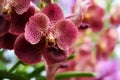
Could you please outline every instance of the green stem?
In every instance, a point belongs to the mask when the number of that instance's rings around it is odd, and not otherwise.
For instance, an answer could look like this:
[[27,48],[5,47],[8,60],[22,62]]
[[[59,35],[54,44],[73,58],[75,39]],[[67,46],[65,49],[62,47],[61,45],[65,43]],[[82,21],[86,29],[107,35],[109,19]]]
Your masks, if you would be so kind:
[[56,75],[56,80],[60,80],[65,78],[78,77],[95,77],[95,74],[93,73],[87,73],[75,72],[66,72],[62,73]]
[[5,52],[5,49],[1,49],[0,52],[1,54]]
[[11,80],[29,80],[29,79],[23,76],[15,74],[1,70],[0,71],[0,78],[7,78]]
[[106,12],[109,13],[111,6],[111,5],[113,1],[114,0],[106,0]]
[[42,61],[39,65],[40,66],[33,71],[33,72],[28,75],[29,78],[31,78],[38,75],[43,71],[45,70],[45,65]]
[[8,72],[13,72],[19,65],[20,63],[21,65],[21,61],[18,61],[15,65],[11,66],[13,67],[9,69]]

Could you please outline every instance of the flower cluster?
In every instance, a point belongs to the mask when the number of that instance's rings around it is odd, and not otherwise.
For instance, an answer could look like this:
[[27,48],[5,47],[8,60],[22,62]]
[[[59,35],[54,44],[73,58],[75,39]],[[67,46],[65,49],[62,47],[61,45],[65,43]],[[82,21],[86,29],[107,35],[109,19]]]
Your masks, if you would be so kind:
[[[16,0],[16,2],[15,1],[3,0],[0,4],[1,4],[0,19],[1,20],[0,27],[0,48],[9,49],[13,49],[14,45],[14,43],[16,39],[19,34],[24,33],[24,30],[26,22],[29,20],[29,16],[30,18],[33,14],[34,16],[35,11],[35,8],[33,6],[29,5],[29,3],[30,5],[29,0],[25,0],[27,1],[25,3],[24,0],[19,0],[21,1],[17,0],[19,1]],[[23,5],[24,2],[26,5],[26,7],[21,5]],[[16,4],[16,7],[15,5]],[[17,5],[18,4],[20,5]]]
[[[112,75],[115,75],[120,72],[118,68],[118,64],[114,50],[118,41],[119,34],[117,31],[118,28],[120,28],[120,12],[118,11],[120,7],[119,5],[114,5],[112,4],[114,0],[104,0],[104,3],[106,3],[106,5],[101,7],[99,4],[99,1],[95,0],[68,0],[72,2],[70,2],[61,0],[59,0],[57,4],[57,0],[4,0],[0,0],[0,48],[4,50],[6,49],[11,50],[13,50],[18,59],[24,63],[27,64],[34,64],[38,65],[37,63],[44,61],[46,62],[45,67],[46,65],[46,76],[48,80],[54,80],[55,76],[55,72],[59,69],[58,74],[62,72],[65,76],[64,72],[68,71],[73,71],[76,73],[68,73],[67,77],[68,76],[72,74],[76,77],[77,74],[77,78],[72,78],[64,79],[67,80],[120,80],[114,76]],[[69,12],[64,10],[65,8],[69,9],[70,15],[65,15],[65,12]],[[90,77],[90,75],[85,76],[88,72],[93,73],[93,74],[94,76]],[[36,70],[37,70],[36,66],[34,66],[35,69],[30,75],[37,71],[35,71]],[[67,2],[70,4],[68,5],[67,6]],[[97,74],[95,75],[94,74],[95,72]],[[16,72],[14,73],[17,73],[17,69]],[[79,75],[80,74],[80,77],[78,77]],[[61,76],[60,74],[58,77]],[[82,73],[83,76],[81,76]]]
[[[74,52],[75,56],[75,57],[69,61],[62,65],[65,65],[65,67],[61,67],[61,69],[59,69],[58,73],[70,71],[77,71],[85,73],[89,72],[93,72],[97,75],[95,77],[91,77],[87,78],[88,77],[73,78],[69,78],[65,80],[73,80],[71,79],[78,80],[119,80],[119,74],[118,74],[120,70],[119,69],[119,60],[115,57],[116,55],[114,51],[116,44],[118,41],[119,35],[117,29],[118,28],[120,23],[119,21],[119,17],[120,15],[118,9],[119,11],[119,5],[115,5],[114,11],[113,9],[109,10],[111,13],[106,12],[105,9],[105,8],[99,6],[97,2],[93,0],[91,4],[85,13],[79,28],[79,36],[77,42],[76,40],[76,45],[72,52],[69,54],[73,55]],[[74,8],[76,8],[76,4],[73,4],[72,12],[74,12]],[[82,31],[80,30],[81,28],[82,30]],[[87,29],[85,28],[88,27]]]
[[[6,0],[1,2],[2,6],[1,17],[2,24],[1,25],[1,34],[0,43],[1,48],[10,49],[14,49],[15,53],[22,62],[29,64],[34,64],[40,62],[43,54],[43,56],[48,64],[52,64],[61,62],[65,61],[67,57],[67,53],[69,49],[73,44],[77,38],[78,31],[74,23],[71,22],[71,20],[67,19],[64,18],[64,15],[62,10],[58,4],[56,3],[51,3],[37,12],[34,6],[29,3],[32,1],[28,0],[16,0],[8,1],[10,0]],[[10,39],[11,41],[8,40]]]

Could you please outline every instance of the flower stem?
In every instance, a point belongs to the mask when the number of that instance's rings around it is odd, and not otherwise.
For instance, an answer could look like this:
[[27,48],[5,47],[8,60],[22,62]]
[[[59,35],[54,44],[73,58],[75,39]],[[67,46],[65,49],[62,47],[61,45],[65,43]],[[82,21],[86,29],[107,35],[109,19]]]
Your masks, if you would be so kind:
[[54,0],[43,0],[48,4],[50,4],[54,2]]
[[19,65],[20,63],[21,65],[21,61],[19,61],[9,69],[8,72],[13,72]]
[[45,5],[44,0],[40,0],[40,7],[41,9],[45,7]]
[[61,65],[61,63],[55,63],[57,64],[46,65],[46,73],[47,71],[46,76],[47,80],[55,80],[55,76],[56,72]]

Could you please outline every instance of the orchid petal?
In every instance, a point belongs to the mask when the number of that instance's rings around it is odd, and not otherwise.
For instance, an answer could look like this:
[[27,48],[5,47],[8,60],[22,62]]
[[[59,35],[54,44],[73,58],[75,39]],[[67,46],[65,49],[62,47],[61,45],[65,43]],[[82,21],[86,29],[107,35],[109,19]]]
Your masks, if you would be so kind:
[[63,20],[58,21],[55,26],[57,34],[57,43],[60,48],[64,50],[65,49],[67,49],[71,47],[77,38],[78,29],[77,31],[77,29],[71,21],[63,19]]
[[44,40],[45,42],[44,38],[41,38],[41,40],[38,44],[34,45],[33,45],[26,41],[23,34],[21,34],[21,36],[20,34],[16,40],[14,48],[15,49],[15,53],[19,59],[25,63],[29,64],[33,64],[37,63],[41,61],[42,50],[44,46],[45,43]]
[[6,33],[4,36],[0,37],[0,48],[8,49],[12,50],[10,49],[13,49],[14,43],[15,41],[17,36],[14,35],[9,33]]
[[16,12],[18,14],[22,14],[28,10],[30,4],[30,0],[12,0],[12,1],[11,5]]
[[5,16],[4,15],[0,15],[0,37],[4,35],[8,32],[9,26],[9,21],[5,19]]
[[56,21],[61,19],[64,18],[64,15],[62,10],[59,6],[59,5],[55,3],[51,3],[53,4],[50,4],[41,10],[41,12],[45,14],[49,17],[50,21]]
[[32,6],[30,6],[28,10],[26,10],[28,11],[20,15],[19,13],[19,16],[16,12],[12,12],[11,15],[11,23],[10,27],[9,32],[14,34],[17,35],[18,35],[24,32],[25,25],[26,23],[29,19],[30,16],[31,18],[32,14],[33,16],[35,12],[35,8]]
[[48,49],[47,47],[43,54],[45,59],[46,60],[48,65],[58,63],[64,61],[65,61],[65,60],[67,56],[66,55],[66,51],[59,49],[61,48],[55,47],[49,47]]
[[41,34],[45,32],[48,26],[49,18],[48,20],[47,16],[41,13],[36,13],[35,15],[30,18],[29,23],[28,21],[25,27],[25,39],[32,44],[36,44],[40,41],[41,37],[42,36],[45,34]]

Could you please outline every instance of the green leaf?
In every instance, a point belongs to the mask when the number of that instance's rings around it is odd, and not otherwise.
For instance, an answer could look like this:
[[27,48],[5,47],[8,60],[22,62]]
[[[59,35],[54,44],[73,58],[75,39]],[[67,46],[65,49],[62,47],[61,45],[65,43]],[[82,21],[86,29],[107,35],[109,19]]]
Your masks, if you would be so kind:
[[42,76],[37,76],[36,80],[47,80],[46,77]]
[[55,0],[53,1],[58,2],[60,0]]
[[6,66],[1,60],[0,62],[0,70],[5,70],[6,72],[7,68],[6,70]]
[[6,51],[4,49],[0,49],[0,54],[2,54]]
[[71,54],[67,59],[67,61],[73,59],[75,56],[75,54]]
[[28,75],[29,78],[31,78],[35,76],[40,74],[41,72],[45,70],[45,66],[44,62],[42,62],[38,65],[38,69],[37,67],[33,72]]
[[94,77],[96,75],[93,73],[87,73],[75,72],[66,72],[62,73],[56,75],[56,80],[61,80],[61,79],[74,77],[76,78],[77,77]]
[[4,49],[0,49],[0,59],[4,58],[3,57],[3,55],[5,51]]
[[29,80],[29,79],[23,76],[12,73],[1,70],[0,71],[0,78],[7,78],[13,80]]

